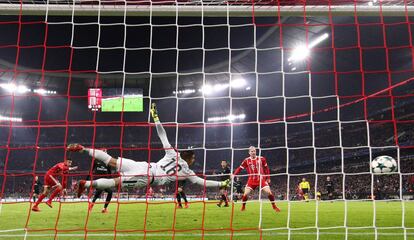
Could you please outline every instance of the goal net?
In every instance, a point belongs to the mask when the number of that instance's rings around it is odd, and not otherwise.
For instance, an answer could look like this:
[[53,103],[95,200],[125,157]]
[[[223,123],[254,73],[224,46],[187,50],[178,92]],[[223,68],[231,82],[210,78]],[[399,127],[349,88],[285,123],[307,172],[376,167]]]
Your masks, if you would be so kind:
[[[411,239],[414,234],[414,134],[412,125],[414,118],[413,80],[414,76],[414,2],[410,0],[319,0],[297,1],[287,0],[231,1],[163,0],[143,1],[97,0],[74,1],[12,0],[0,3],[0,237],[12,239],[66,238],[85,239],[324,239]],[[89,191],[81,198],[75,197],[77,180],[98,178],[93,171],[95,160],[86,155],[66,153],[65,149],[69,142],[106,150],[112,156],[154,163],[163,157],[164,151],[149,113],[151,103],[157,103],[159,115],[172,145],[177,150],[193,149],[197,159],[191,168],[199,176],[208,180],[222,180],[222,160],[227,161],[232,174],[249,154],[249,146],[256,146],[258,155],[266,158],[270,171],[270,187],[281,213],[275,213],[266,194],[257,189],[250,194],[245,211],[240,211],[248,173],[242,170],[226,191],[230,207],[218,206],[221,194],[219,189],[179,182],[170,185],[150,186],[144,189],[116,188],[106,214],[100,212],[105,202],[106,192],[96,201],[94,209],[88,210],[94,191]],[[67,173],[66,190],[53,201],[53,209],[41,203],[39,212],[30,211],[43,188],[35,184],[36,175],[43,184],[47,169],[70,157],[78,170]],[[373,174],[371,160],[385,155],[397,160],[397,170],[388,174]],[[181,188],[187,196],[189,209],[180,209],[175,196]],[[303,178],[310,183],[309,199],[305,199],[299,185]]]

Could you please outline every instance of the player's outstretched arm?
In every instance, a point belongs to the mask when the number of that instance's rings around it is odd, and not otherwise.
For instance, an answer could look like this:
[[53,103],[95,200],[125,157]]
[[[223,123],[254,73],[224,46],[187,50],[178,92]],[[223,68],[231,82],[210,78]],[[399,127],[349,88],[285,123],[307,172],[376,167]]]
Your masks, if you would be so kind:
[[240,166],[236,169],[232,175],[234,178],[234,176],[239,174],[243,169],[247,169],[248,167],[247,162],[244,160]]
[[75,167],[69,167],[69,171],[76,171],[78,168],[78,166],[73,166]]
[[161,123],[159,119],[158,114],[155,103],[152,103],[150,111],[152,117],[155,123],[157,132],[160,139],[163,145],[163,148],[166,149],[170,149],[172,148],[170,142],[169,144],[168,138],[166,132]]
[[114,162],[116,162],[116,159],[112,158],[110,155],[103,151],[98,149],[88,148],[81,146],[83,145],[77,144],[69,144],[67,148],[67,151],[74,152],[87,152],[89,155],[97,160],[101,161],[106,164],[107,166],[112,159],[113,159]]

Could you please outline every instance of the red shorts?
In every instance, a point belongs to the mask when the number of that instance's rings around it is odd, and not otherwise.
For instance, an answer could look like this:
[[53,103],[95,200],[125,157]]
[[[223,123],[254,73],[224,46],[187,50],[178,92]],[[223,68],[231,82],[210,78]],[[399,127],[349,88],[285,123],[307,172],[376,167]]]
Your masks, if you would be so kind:
[[[46,174],[44,178],[44,185],[47,186],[52,187],[56,185],[55,181],[50,177],[52,175]],[[57,180],[55,176],[54,178]]]
[[269,185],[267,181],[266,180],[263,180],[262,179],[261,184],[260,183],[259,181],[248,181],[246,187],[251,188],[253,190],[254,190],[260,185],[262,186],[261,187],[261,189],[265,187],[269,187]]

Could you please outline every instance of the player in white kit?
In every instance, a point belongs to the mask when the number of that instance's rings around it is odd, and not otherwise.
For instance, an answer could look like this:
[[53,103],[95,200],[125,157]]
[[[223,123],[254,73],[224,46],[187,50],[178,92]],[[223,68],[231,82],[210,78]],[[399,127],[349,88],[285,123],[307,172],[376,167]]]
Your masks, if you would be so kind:
[[136,161],[124,158],[114,158],[102,150],[84,147],[78,144],[72,144],[68,145],[67,150],[73,152],[87,152],[92,157],[99,161],[101,161],[106,165],[117,169],[121,176],[113,178],[102,178],[92,181],[80,180],[78,186],[78,196],[79,198],[85,189],[91,187],[98,189],[104,189],[116,187],[119,183],[123,187],[143,188],[149,185],[163,185],[180,180],[187,180],[192,183],[208,187],[226,187],[230,185],[230,180],[220,182],[216,181],[206,180],[197,176],[189,167],[195,160],[195,154],[192,150],[177,152],[173,149],[169,142],[164,128],[159,120],[155,104],[153,103],[151,107],[151,115],[154,120],[159,138],[160,138],[165,150],[165,155],[162,159],[155,163],[151,163],[144,161]]

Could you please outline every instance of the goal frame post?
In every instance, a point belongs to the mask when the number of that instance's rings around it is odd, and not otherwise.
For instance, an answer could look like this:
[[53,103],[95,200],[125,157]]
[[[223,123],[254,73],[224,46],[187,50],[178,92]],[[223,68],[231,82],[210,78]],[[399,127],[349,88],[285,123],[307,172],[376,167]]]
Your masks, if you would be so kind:
[[257,17],[298,16],[297,17],[309,16],[307,17],[318,16],[355,16],[414,16],[414,6],[394,5],[377,5],[373,6],[365,5],[327,5],[323,6],[319,5],[299,6],[255,5],[254,4],[244,5],[226,4],[228,5],[212,4],[179,3],[168,5],[157,4],[141,5],[98,5],[60,4],[26,4],[0,4],[0,15],[39,15],[66,16],[74,14],[76,16],[143,16],[186,16],[223,17],[229,16],[234,17],[248,17],[253,15]]

